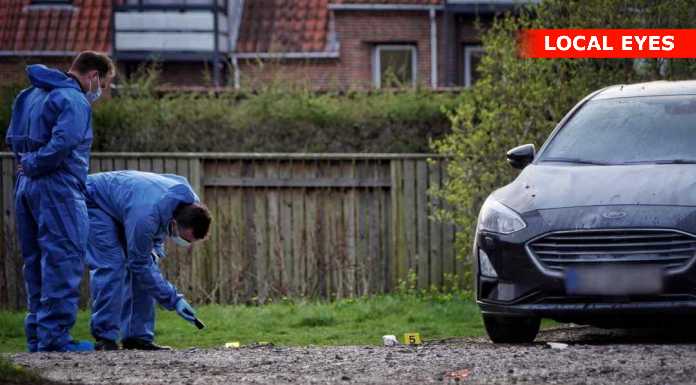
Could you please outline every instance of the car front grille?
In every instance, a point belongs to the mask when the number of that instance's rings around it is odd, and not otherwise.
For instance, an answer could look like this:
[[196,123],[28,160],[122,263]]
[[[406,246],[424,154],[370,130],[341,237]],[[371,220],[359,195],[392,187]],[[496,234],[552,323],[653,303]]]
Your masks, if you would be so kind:
[[693,257],[696,250],[696,237],[685,233],[673,230],[626,229],[628,230],[588,230],[557,232],[551,233],[532,241],[528,245],[528,249],[538,261],[548,268],[560,270],[567,266],[595,263],[640,263],[655,264],[667,267],[678,267],[684,265]]

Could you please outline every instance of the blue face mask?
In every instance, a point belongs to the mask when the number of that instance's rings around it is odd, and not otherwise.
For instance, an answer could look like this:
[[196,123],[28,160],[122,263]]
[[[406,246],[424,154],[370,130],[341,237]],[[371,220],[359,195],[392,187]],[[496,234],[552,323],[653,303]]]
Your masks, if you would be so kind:
[[90,78],[90,90],[85,93],[86,98],[90,104],[92,104],[101,97],[102,93],[101,89],[99,76],[97,76],[97,87],[95,91],[91,91],[92,85],[92,81]]
[[169,233],[171,239],[174,241],[177,246],[184,247],[190,247],[191,243],[180,236],[179,233],[178,227],[174,221],[170,225],[170,229]]

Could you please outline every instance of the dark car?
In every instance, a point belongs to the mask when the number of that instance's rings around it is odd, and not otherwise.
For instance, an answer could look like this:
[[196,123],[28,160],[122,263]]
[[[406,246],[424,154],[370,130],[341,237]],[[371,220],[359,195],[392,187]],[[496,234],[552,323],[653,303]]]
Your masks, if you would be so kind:
[[694,256],[696,251],[696,80],[612,86],[595,92],[576,105],[557,126],[537,154],[530,143],[507,152],[508,163],[522,171],[513,182],[493,192],[481,207],[474,243],[477,299],[489,337],[495,342],[529,342],[535,339],[542,318],[607,327],[654,326],[687,319],[696,313],[696,269]]

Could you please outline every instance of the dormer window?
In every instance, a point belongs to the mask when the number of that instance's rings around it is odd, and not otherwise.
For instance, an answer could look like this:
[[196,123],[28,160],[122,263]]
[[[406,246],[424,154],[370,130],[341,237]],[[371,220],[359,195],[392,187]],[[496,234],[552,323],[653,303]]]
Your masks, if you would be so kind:
[[227,0],[125,0],[122,5],[121,5],[116,8],[123,9],[156,10],[171,9],[185,10],[219,8],[220,9],[227,9]]
[[44,10],[48,9],[51,10],[58,9],[62,9],[71,10],[76,9],[73,4],[73,0],[31,0],[29,5],[27,5],[24,9],[29,11],[34,10]]
[[50,5],[48,6],[55,5],[62,6],[69,5],[73,5],[73,1],[71,0],[31,0],[30,4],[31,6],[38,5]]

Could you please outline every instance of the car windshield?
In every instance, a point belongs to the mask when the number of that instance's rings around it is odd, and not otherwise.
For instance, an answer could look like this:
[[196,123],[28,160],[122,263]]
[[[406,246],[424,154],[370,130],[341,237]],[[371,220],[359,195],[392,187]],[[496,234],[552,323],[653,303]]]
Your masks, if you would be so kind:
[[594,165],[655,163],[696,163],[696,95],[681,95],[677,96],[660,96],[593,100],[584,105],[557,134],[540,157],[541,162],[563,162]]

